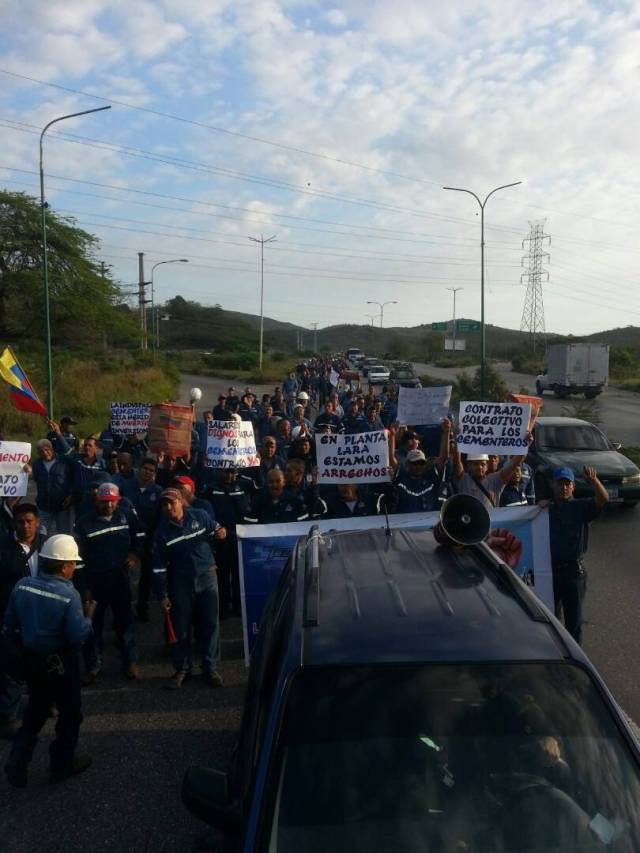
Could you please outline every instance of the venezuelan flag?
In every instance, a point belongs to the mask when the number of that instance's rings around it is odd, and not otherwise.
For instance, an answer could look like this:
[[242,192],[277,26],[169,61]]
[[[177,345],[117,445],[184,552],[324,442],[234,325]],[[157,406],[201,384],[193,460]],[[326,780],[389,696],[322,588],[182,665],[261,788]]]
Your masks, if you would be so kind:
[[19,364],[11,349],[7,346],[0,356],[0,377],[10,386],[9,393],[12,404],[18,410],[41,415],[47,417],[47,410],[38,397]]

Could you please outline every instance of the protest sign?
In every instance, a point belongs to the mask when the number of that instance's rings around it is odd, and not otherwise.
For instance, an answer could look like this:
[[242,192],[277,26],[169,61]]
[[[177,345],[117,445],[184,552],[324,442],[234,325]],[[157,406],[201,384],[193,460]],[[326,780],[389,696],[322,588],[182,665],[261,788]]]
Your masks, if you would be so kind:
[[465,402],[461,402],[459,421],[460,431],[457,437],[458,449],[464,453],[485,453],[512,456],[517,455],[526,455],[528,448],[528,440],[527,436],[531,414],[531,406],[518,403]]
[[29,464],[31,453],[31,444],[24,442],[0,441],[0,497],[12,497],[23,496],[27,495],[28,475],[24,470],[24,466]]
[[438,423],[448,415],[451,395],[452,386],[444,386],[421,388],[406,388],[401,386],[399,390],[397,419],[401,424],[414,426]]
[[150,410],[147,438],[149,449],[154,452],[162,452],[173,457],[190,455],[191,445],[191,436],[193,417],[193,409],[189,406],[181,406],[163,403],[152,406]]
[[111,432],[115,435],[130,435],[142,433],[146,433],[148,429],[149,417],[151,405],[147,403],[134,403],[112,402],[111,407],[110,426]]
[[[279,524],[237,525],[238,551],[245,659],[247,665],[256,640],[264,607],[299,538],[309,533],[311,522],[293,522]],[[554,605],[549,538],[548,512],[534,505],[489,510],[493,535],[509,531],[519,540],[520,548],[516,564],[510,567],[527,584],[544,604],[552,610]],[[377,516],[343,519],[321,519],[313,522],[321,532],[330,536],[336,531],[382,529],[385,525],[385,519]],[[409,529],[413,528],[432,529],[440,520],[440,512],[395,514],[388,517],[391,529]]]
[[389,466],[387,436],[385,431],[370,432],[345,435],[317,434],[315,438],[319,483],[366,483],[387,482],[392,478]]
[[330,384],[335,388],[337,388],[339,381],[340,375],[335,369],[331,369],[330,376]]
[[508,399],[511,401],[523,404],[531,404],[531,417],[529,427],[530,430],[532,430],[540,410],[543,406],[543,397],[510,393]]
[[244,468],[258,466],[261,460],[257,454],[253,426],[250,421],[212,421],[208,423],[207,433],[206,456],[206,466],[210,468]]

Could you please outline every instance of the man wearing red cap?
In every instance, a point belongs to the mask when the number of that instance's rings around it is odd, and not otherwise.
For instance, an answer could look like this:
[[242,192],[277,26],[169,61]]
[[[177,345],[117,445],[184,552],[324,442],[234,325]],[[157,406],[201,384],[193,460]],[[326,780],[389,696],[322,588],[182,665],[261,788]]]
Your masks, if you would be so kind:
[[144,531],[137,522],[137,516],[125,513],[119,505],[121,499],[119,489],[115,484],[107,482],[98,487],[94,509],[82,516],[76,523],[75,536],[84,565],[82,569],[83,585],[91,591],[91,596],[97,603],[93,621],[95,644],[95,653],[92,660],[86,661],[88,670],[87,681],[91,683],[96,680],[102,667],[103,657],[103,629],[106,610],[111,607],[115,630],[121,652],[123,669],[127,678],[134,679],[139,677],[134,630],[129,572],[137,565],[144,540]]
[[201,658],[202,676],[205,684],[214,688],[222,686],[222,679],[217,669],[220,651],[219,642],[218,588],[216,566],[212,548],[212,539],[226,536],[226,531],[214,522],[206,512],[186,506],[180,491],[176,487],[163,490],[161,497],[162,518],[155,532],[153,555],[153,578],[154,592],[165,610],[170,613],[177,639],[172,648],[174,673],[168,685],[171,690],[180,689],[192,671],[191,632],[193,622]]

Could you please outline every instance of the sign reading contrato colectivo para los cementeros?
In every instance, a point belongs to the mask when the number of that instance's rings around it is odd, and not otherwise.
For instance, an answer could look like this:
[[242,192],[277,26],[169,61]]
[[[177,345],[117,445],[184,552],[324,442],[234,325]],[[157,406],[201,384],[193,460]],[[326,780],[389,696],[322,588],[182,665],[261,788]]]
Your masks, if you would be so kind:
[[494,453],[500,455],[523,455],[527,453],[529,424],[531,415],[531,405],[509,402],[501,403],[464,401],[460,403],[459,426],[457,441],[460,451],[464,453]]

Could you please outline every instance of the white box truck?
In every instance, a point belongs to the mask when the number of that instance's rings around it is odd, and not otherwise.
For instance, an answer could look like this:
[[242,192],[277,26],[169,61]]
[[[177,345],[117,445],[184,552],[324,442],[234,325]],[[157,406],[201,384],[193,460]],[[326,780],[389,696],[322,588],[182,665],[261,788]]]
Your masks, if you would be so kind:
[[587,399],[593,399],[600,393],[608,382],[609,366],[609,345],[594,343],[550,344],[545,353],[545,371],[537,376],[536,383],[537,392],[541,396],[546,389],[552,391],[559,397],[564,399],[573,394],[584,394]]

